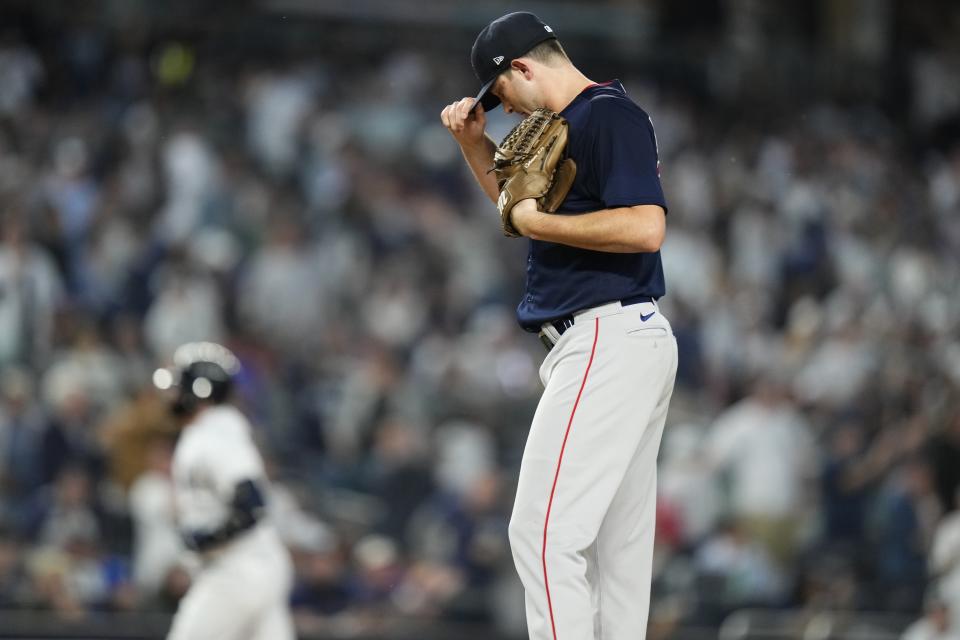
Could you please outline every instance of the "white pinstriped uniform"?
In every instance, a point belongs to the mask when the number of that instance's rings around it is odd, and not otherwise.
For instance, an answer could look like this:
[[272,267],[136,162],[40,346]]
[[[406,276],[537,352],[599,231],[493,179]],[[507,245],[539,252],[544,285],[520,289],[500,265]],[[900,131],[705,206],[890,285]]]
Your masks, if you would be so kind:
[[[291,560],[271,522],[262,521],[222,547],[204,554],[202,567],[178,608],[167,640],[293,640],[295,635],[288,605],[292,576]],[[251,479],[266,485],[264,465],[251,436],[249,423],[240,411],[228,404],[205,408],[182,432],[174,452],[173,474],[178,523],[182,528],[212,530],[224,522],[238,482]]]

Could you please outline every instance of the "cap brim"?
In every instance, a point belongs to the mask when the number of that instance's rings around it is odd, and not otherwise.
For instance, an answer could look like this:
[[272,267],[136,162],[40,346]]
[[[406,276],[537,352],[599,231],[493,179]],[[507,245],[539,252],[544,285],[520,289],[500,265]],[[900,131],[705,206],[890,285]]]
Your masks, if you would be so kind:
[[501,100],[490,90],[497,78],[496,76],[482,86],[475,99],[476,101],[474,107],[475,108],[476,104],[482,104],[484,111],[490,111],[501,104]]

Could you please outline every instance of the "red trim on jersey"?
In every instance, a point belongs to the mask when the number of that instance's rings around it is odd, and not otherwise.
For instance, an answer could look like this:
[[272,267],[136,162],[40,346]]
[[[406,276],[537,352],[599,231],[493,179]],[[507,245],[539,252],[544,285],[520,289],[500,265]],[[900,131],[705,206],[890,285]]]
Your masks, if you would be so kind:
[[584,90],[596,87],[603,87],[611,85],[614,81],[612,79],[611,81],[607,81],[602,83],[592,83],[584,88]]
[[549,520],[561,465],[567,441],[575,414],[581,398],[594,357],[599,333],[599,318],[595,318],[595,335],[589,360],[572,410],[569,418],[559,456],[547,508],[544,526],[542,553],[542,562],[546,594],[553,636],[554,640],[557,640],[557,636],[547,573],[546,558],[547,534]]

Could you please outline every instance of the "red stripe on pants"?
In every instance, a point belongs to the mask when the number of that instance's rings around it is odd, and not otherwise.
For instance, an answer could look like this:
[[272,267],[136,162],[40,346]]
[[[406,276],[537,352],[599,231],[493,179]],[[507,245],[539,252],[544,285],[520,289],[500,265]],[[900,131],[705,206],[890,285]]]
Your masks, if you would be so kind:
[[561,465],[567,441],[576,411],[580,401],[594,357],[599,333],[599,318],[595,318],[595,334],[590,356],[577,397],[571,412],[564,436],[558,460],[545,518],[542,551],[542,561],[545,587],[552,630],[554,640],[557,640],[556,628],[553,611],[548,578],[546,560],[547,534],[549,520],[558,480]]

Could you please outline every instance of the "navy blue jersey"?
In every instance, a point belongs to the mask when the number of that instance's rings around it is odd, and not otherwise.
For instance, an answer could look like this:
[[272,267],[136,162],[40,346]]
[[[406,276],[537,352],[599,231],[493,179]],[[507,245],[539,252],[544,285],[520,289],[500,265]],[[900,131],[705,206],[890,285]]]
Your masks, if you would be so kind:
[[[577,164],[577,173],[572,188],[556,214],[575,215],[610,208],[647,204],[666,206],[659,178],[656,141],[650,117],[628,98],[619,80],[601,85],[591,85],[580,94],[560,113],[569,123],[568,154]],[[525,330],[537,332],[543,323],[559,319],[578,311],[606,303],[645,295],[657,299],[666,293],[660,253],[615,253],[595,251],[544,241],[530,240],[527,268],[526,292],[517,310],[518,321]]]

